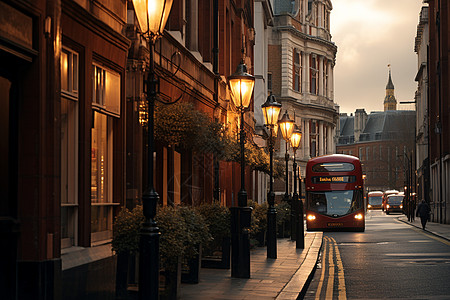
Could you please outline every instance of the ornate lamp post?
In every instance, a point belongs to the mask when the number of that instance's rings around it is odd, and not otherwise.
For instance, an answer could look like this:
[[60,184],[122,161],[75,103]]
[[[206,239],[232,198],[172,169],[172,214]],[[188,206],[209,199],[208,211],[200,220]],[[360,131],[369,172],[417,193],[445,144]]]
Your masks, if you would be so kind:
[[[291,211],[295,212],[291,216],[291,224],[295,224],[295,232],[296,248],[304,249],[304,240],[303,217],[303,206],[300,198],[299,202],[299,196],[297,192],[297,169],[296,156],[296,151],[299,147],[302,138],[302,134],[296,124],[290,140],[294,153],[293,162],[294,182],[292,202]],[[293,235],[291,233],[291,238]]]
[[142,34],[149,44],[150,48],[150,58],[147,79],[144,78],[144,85],[148,104],[148,149],[147,153],[148,167],[148,185],[142,196],[143,213],[146,218],[140,233],[139,256],[139,299],[159,299],[159,238],[160,232],[154,219],[159,196],[154,189],[153,182],[154,125],[154,108],[157,91],[158,80],[155,75],[154,66],[154,48],[156,40],[162,36],[165,25],[169,16],[173,0],[133,0],[136,15]]
[[281,108],[281,104],[277,102],[274,96],[270,95],[262,106],[263,114],[265,122],[265,126],[269,128],[270,132],[269,142],[270,164],[270,182],[268,195],[267,197],[269,206],[267,213],[267,257],[276,259],[277,257],[276,228],[276,210],[274,206],[275,195],[273,189],[273,153],[274,141],[273,143],[274,130],[277,124],[278,118]]
[[290,119],[287,109],[278,123],[283,137],[286,142],[286,146],[285,159],[286,164],[285,168],[286,168],[285,190],[285,194],[283,200],[291,203],[291,225],[290,223],[291,231],[291,240],[295,240],[294,231],[294,225],[292,222],[294,212],[294,208],[292,204],[292,199],[290,199],[289,188],[289,178],[288,174],[289,166],[289,158],[290,156],[288,152],[288,147],[292,133],[294,129],[294,121]]
[[244,145],[245,141],[244,120],[244,110],[249,106],[251,99],[255,82],[254,76],[248,74],[246,65],[241,61],[237,68],[236,72],[228,77],[228,83],[231,93],[231,97],[233,102],[240,112],[241,116],[240,127],[240,135],[241,171],[241,186],[238,195],[238,207],[231,207],[232,219],[232,226],[231,230],[232,240],[232,260],[231,269],[232,277],[243,278],[250,278],[250,246],[248,232],[246,228],[250,227],[251,219],[251,208],[247,206],[247,193],[245,189],[245,164]]

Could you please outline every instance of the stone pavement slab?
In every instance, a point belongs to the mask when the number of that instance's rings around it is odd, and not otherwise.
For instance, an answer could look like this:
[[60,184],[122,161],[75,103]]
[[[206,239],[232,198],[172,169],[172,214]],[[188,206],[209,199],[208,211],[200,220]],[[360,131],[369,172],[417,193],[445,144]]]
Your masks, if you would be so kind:
[[295,249],[295,242],[288,239],[277,239],[277,259],[268,259],[266,247],[261,247],[251,251],[250,279],[234,278],[231,277],[231,270],[211,269],[202,268],[200,272],[200,282],[197,284],[181,284],[180,299],[231,299],[252,299],[256,300],[273,299],[296,299],[308,282],[315,267],[318,258],[323,236],[323,232],[307,232],[305,236],[305,249]]

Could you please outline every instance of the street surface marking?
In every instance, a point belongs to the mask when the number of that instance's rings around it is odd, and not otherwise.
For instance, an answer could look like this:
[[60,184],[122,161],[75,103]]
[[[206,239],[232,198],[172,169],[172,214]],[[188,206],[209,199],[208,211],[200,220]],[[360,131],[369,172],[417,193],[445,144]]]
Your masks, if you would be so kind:
[[329,273],[328,276],[326,294],[326,299],[331,299],[333,298],[333,294],[334,280],[335,267],[333,259],[333,252],[334,248],[333,247],[332,238],[330,238],[329,247],[330,245],[330,250],[328,256]]
[[316,293],[315,299],[318,300],[320,299],[320,296],[323,283],[325,274],[325,260],[327,252],[327,242],[328,238],[326,237],[324,237],[323,251],[322,256],[322,271],[321,276],[319,281],[318,286]]
[[[322,270],[318,285],[316,292],[315,299],[317,300],[321,299],[321,294],[325,279],[325,277],[327,282],[326,284],[325,299],[333,299],[335,273],[337,268],[337,274],[338,284],[337,288],[338,292],[338,300],[346,300],[346,292],[344,270],[339,250],[336,242],[333,238],[329,237],[324,237],[323,249],[322,258]],[[325,276],[328,270],[328,275],[326,278]]]

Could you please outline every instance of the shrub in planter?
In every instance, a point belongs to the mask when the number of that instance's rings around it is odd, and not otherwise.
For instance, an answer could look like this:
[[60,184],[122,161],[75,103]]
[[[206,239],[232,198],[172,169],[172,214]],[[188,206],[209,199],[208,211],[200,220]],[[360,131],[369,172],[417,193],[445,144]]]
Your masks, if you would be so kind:
[[113,225],[113,232],[112,249],[117,255],[116,287],[116,299],[127,298],[128,268],[128,263],[130,254],[135,254],[139,248],[139,231],[145,219],[142,210],[142,206],[137,206],[131,211],[124,207],[115,218]]
[[268,206],[267,202],[261,204],[257,204],[259,203],[253,201],[249,201],[249,206],[253,208],[252,215],[250,233],[250,239],[251,247],[260,246],[260,247],[265,245],[265,241],[267,228],[267,214]]
[[160,276],[161,284],[164,288],[161,292],[161,299],[176,299],[180,287],[181,277],[181,258],[185,255],[186,236],[187,228],[183,218],[173,207],[159,207],[155,220],[156,221],[161,233],[160,240],[160,265],[162,277]]
[[282,201],[282,202],[275,205],[275,206],[277,213],[277,224],[278,232],[280,237],[287,237],[289,236],[290,226],[289,227],[290,221],[290,210],[291,212],[290,202],[288,202]]
[[[230,239],[231,215],[229,209],[217,203],[210,204],[204,204],[196,208],[198,212],[202,215],[209,229],[212,239],[203,246],[203,253],[204,263],[202,263],[202,267],[229,268],[230,262]],[[221,262],[216,264],[212,261],[221,259]],[[208,263],[206,259],[209,259],[210,263]]]
[[207,225],[208,225],[209,231],[213,239],[206,244],[204,250],[206,255],[213,255],[214,251],[221,247],[223,238],[230,238],[230,225],[231,217],[230,212],[228,208],[224,207],[217,203],[212,204],[204,204],[198,207],[197,206],[197,210],[204,219]]
[[182,282],[189,283],[198,283],[199,279],[200,262],[200,258],[202,246],[206,244],[212,240],[212,236],[209,232],[208,226],[200,213],[195,210],[188,207],[180,207],[176,210],[183,218],[186,226],[185,241],[185,254],[183,258],[182,271]]

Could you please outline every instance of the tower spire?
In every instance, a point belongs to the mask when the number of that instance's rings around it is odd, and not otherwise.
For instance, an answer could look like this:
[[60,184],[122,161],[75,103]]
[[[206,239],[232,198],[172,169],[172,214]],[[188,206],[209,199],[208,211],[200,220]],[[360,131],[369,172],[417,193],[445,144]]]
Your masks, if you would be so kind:
[[386,86],[386,95],[384,101],[384,111],[392,110],[396,110],[397,101],[396,100],[394,94],[394,85],[392,81],[391,74],[391,66],[392,65],[388,64],[389,72],[388,82]]

